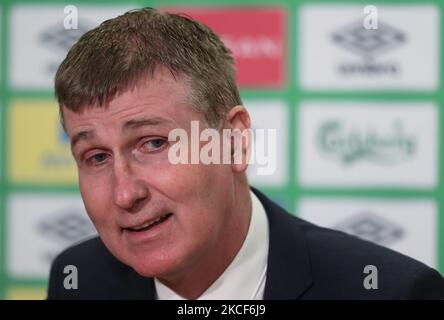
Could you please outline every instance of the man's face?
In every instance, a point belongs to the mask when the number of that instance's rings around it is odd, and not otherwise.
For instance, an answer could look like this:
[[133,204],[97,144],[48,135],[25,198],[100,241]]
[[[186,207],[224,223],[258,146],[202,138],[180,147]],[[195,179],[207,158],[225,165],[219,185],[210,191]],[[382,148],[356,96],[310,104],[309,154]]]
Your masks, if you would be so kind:
[[214,250],[230,246],[230,235],[234,218],[231,214],[234,201],[233,172],[230,165],[179,164],[173,165],[168,160],[168,150],[173,142],[168,142],[168,135],[171,129],[184,128],[190,137],[191,120],[200,120],[200,132],[204,127],[204,117],[187,104],[187,86],[182,78],[174,79],[169,72],[159,68],[152,79],[142,81],[134,88],[126,91],[112,99],[106,107],[88,106],[79,114],[64,108],[65,125],[71,140],[73,154],[78,166],[80,190],[87,211],[105,244],[112,254],[144,276],[173,277],[190,269],[196,262],[209,257]]

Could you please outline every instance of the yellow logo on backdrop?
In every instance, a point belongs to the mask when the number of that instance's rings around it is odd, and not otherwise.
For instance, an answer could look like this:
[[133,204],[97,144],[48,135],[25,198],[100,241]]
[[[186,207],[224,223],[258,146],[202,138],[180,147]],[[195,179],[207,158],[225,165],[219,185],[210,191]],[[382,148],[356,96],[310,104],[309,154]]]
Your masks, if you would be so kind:
[[47,298],[47,295],[46,288],[42,287],[11,287],[7,289],[6,296],[6,300],[43,300]]
[[17,101],[12,104],[9,110],[8,157],[9,177],[13,183],[22,183],[43,184],[60,183],[75,184],[77,181],[77,171],[75,163],[71,154],[68,137],[65,134],[59,122],[58,107],[56,103],[51,101],[45,102],[44,100],[39,102],[21,101]]

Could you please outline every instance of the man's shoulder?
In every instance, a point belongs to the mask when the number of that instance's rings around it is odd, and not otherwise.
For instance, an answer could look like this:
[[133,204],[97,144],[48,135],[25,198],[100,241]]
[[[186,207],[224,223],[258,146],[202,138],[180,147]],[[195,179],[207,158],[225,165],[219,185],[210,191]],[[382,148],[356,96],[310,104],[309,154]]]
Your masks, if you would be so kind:
[[[390,249],[345,233],[313,224],[288,213],[281,212],[275,217],[278,224],[290,226],[287,230],[302,233],[313,279],[313,284],[311,292],[322,293],[325,298],[340,297],[342,292],[346,298],[348,292],[353,293],[353,298],[380,298],[385,299],[390,298],[394,299],[435,298],[444,299],[444,280],[438,272],[423,263],[405,255]],[[364,286],[365,281],[369,285],[377,290],[371,288],[367,290]],[[306,298],[314,298],[308,291]]]
[[81,241],[69,247],[64,250],[57,256],[55,261],[75,261],[79,263],[85,262],[93,260],[101,260],[104,258],[108,259],[111,258],[111,255],[99,237],[95,236],[86,240]]
[[404,299],[435,298],[444,299],[444,279],[437,271],[414,259],[393,250],[342,232],[318,226],[291,214],[257,190],[252,188],[261,201],[266,211],[269,224],[270,247],[268,265],[272,295],[286,297],[297,288],[299,298],[314,299]]
[[410,269],[425,267],[424,264],[410,257],[388,248],[343,232],[315,225],[297,217],[291,216],[290,218],[296,220],[298,226],[303,233],[307,243],[311,257],[315,259],[320,259],[326,263],[330,262],[337,265],[343,263],[349,264],[353,263],[369,265],[373,263],[375,264],[383,262],[387,266],[395,267],[402,265]]
[[[113,288],[117,287],[123,279],[133,280],[137,276],[133,270],[116,259],[107,249],[99,237],[95,237],[72,246],[66,249],[57,256],[53,262],[51,267],[48,291],[48,299],[98,299],[119,298],[119,296],[114,297]],[[67,290],[64,282],[68,275],[75,275],[78,289]]]

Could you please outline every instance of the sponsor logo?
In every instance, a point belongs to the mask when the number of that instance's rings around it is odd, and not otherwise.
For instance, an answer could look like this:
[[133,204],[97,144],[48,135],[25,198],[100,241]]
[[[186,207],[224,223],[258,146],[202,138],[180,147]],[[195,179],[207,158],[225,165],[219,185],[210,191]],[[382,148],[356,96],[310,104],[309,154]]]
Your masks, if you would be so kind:
[[81,214],[74,208],[66,208],[57,213],[52,214],[38,223],[38,229],[44,237],[67,244],[77,241],[84,238],[94,232],[94,230],[89,219]]
[[[78,12],[78,16],[71,10],[74,6],[66,6],[59,4],[41,4],[37,6],[33,4],[18,4],[11,7],[9,18],[9,26],[8,30],[10,42],[8,55],[10,63],[8,80],[14,89],[53,90],[55,72],[59,65],[65,57],[69,48],[77,41],[82,34],[110,18],[115,17],[131,9],[131,6],[93,5],[75,7]],[[32,59],[29,58],[32,53]]]
[[68,139],[59,122],[58,107],[54,102],[47,103],[43,101],[39,102],[17,101],[11,105],[10,112],[10,134],[8,134],[9,142],[9,173],[11,181],[15,183],[66,183],[75,184],[77,176],[77,169],[71,153]]
[[363,212],[341,221],[332,227],[332,228],[357,236],[366,240],[374,242],[378,244],[387,246],[401,240],[405,235],[405,230],[400,226],[379,215],[372,212]]
[[[36,232],[50,241],[54,241],[63,247],[66,247],[81,240],[82,240],[95,233],[95,230],[87,216],[86,216],[76,208],[70,208],[68,207],[52,213],[36,223]],[[56,254],[58,254],[59,250],[49,250],[42,254],[49,263],[54,259]]]
[[[52,52],[59,52],[61,56],[65,54],[77,41],[81,36],[83,34],[94,27],[94,23],[91,22],[84,19],[79,19],[78,29],[68,29],[64,28],[63,24],[59,23],[49,26],[45,29],[38,35],[38,39],[41,46],[48,50]],[[46,72],[51,75],[55,73],[57,69],[60,64],[60,61],[50,61],[46,66]]]
[[85,212],[84,205],[79,195],[15,193],[9,197],[7,204],[8,222],[8,239],[7,264],[9,273],[17,277],[47,277],[51,262],[62,250],[76,243],[97,234],[95,229]]
[[363,13],[364,6],[355,5],[311,4],[300,6],[298,25],[298,67],[299,85],[306,90],[422,90],[438,90],[440,78],[440,13],[438,6],[430,4],[378,5],[376,14],[371,7]]
[[318,131],[317,138],[319,149],[323,154],[337,158],[343,165],[351,165],[359,161],[367,161],[384,165],[395,165],[403,161],[406,161],[415,156],[416,150],[417,140],[413,134],[407,134],[401,121],[396,119],[392,124],[389,132],[377,132],[382,128],[370,128],[354,127],[348,128],[338,120],[330,120],[322,123]]
[[[50,149],[44,150],[40,159],[40,163],[44,168],[51,169],[66,168],[71,166],[73,162],[72,156],[70,155],[67,156],[66,152],[60,152],[54,148],[55,149]],[[66,150],[69,146],[69,139],[67,135],[59,124],[55,124],[58,126],[57,130],[59,131],[57,135],[58,139],[55,141],[60,147]]]
[[400,67],[399,63],[393,62],[388,62],[380,63],[375,61],[376,57],[382,55],[384,52],[392,50],[404,44],[407,40],[406,34],[399,30],[385,23],[378,22],[378,29],[368,29],[364,28],[361,19],[333,33],[331,39],[337,45],[351,52],[360,56],[364,59],[363,63],[341,63],[338,67],[339,73],[346,75],[361,74],[370,76],[384,74],[394,75],[400,72]]
[[305,186],[352,186],[367,187],[432,188],[436,186],[438,181],[438,138],[439,118],[438,109],[435,104],[424,102],[363,102],[341,101],[335,102],[311,101],[301,104],[298,108],[298,153],[297,151],[298,163],[297,179]]
[[282,7],[269,8],[248,8],[235,9],[221,8],[201,9],[179,8],[164,8],[164,11],[184,13],[208,26],[218,34],[226,45],[232,51],[236,64],[238,86],[250,87],[254,86],[267,87],[277,87],[283,85],[286,77],[285,73],[286,31],[286,12]]

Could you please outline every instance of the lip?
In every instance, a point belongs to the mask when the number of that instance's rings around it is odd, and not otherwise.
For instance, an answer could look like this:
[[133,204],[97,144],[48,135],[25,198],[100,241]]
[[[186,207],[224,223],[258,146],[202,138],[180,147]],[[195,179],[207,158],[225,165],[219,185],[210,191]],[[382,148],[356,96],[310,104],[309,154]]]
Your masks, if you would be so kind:
[[159,219],[164,216],[170,214],[174,214],[171,212],[167,212],[167,213],[156,215],[155,217],[145,220],[144,220],[139,223],[135,223],[131,225],[127,226],[123,226],[122,229],[138,229]]
[[145,221],[139,224],[135,224],[130,227],[123,227],[122,230],[124,237],[128,239],[129,242],[134,243],[138,243],[155,239],[157,237],[170,225],[174,217],[174,213],[170,212],[168,218],[160,223],[153,225],[145,230],[141,230],[137,231],[130,228],[136,228],[148,223],[152,222],[156,220],[165,215],[159,215],[154,218]]

